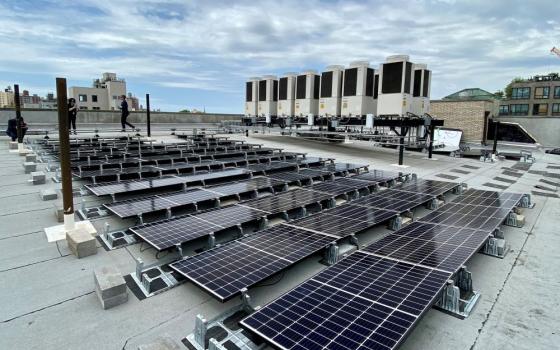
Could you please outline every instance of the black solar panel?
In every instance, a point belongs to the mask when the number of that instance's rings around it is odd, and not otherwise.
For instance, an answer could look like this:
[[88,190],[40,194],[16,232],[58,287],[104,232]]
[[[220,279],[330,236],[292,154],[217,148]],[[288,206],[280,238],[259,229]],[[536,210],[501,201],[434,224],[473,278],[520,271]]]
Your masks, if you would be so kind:
[[306,188],[317,191],[328,193],[335,196],[346,194],[353,191],[364,188],[367,188],[367,184],[363,184],[363,186],[358,188],[344,185],[337,183],[337,181],[331,181],[327,182],[322,182],[314,184]]
[[419,193],[413,193],[391,189],[387,189],[361,198],[353,201],[353,204],[366,206],[369,207],[382,208],[399,212],[404,212],[412,209],[433,199],[435,196]]
[[219,247],[169,265],[175,270],[206,290],[223,302],[240,293],[241,289],[249,287],[278,272],[290,265],[320,250],[332,242],[332,238],[319,234],[314,234],[307,231],[283,225],[278,225]]
[[348,204],[347,204],[304,218],[291,221],[290,225],[325,233],[339,237],[345,237],[359,232],[363,230],[368,229],[378,224],[386,221],[396,216],[398,213],[394,211],[370,208]]
[[209,191],[218,193],[223,196],[245,193],[265,188],[281,186],[286,182],[266,177],[256,177],[251,179],[232,183],[224,185],[218,185],[205,188]]
[[370,181],[379,182],[386,182],[398,179],[402,174],[403,173],[398,173],[389,171],[377,170],[373,170],[359,175],[354,176],[353,178]]
[[301,285],[241,321],[242,326],[259,335],[272,344],[281,349],[395,349],[404,338],[417,320],[432,304],[451,274],[426,268],[382,258],[359,252],[355,252],[343,260],[320,273]]
[[[289,182],[303,181],[307,181],[312,180],[313,176],[296,172],[279,172],[281,173],[277,173],[269,174],[268,177]],[[311,170],[309,169],[302,169],[302,171],[305,170]]]
[[434,196],[438,196],[443,194],[461,185],[458,183],[440,181],[432,180],[417,180],[407,183],[405,183],[397,188],[398,190],[411,192],[418,193],[422,193],[429,194]]
[[240,203],[243,205],[265,211],[269,213],[281,213],[285,211],[311,204],[316,203],[332,198],[329,194],[312,191],[304,189],[296,189],[277,194],[274,196],[270,196],[256,199]]
[[516,193],[500,192],[471,189],[470,188],[451,202],[456,203],[469,204],[474,205],[499,207],[512,208],[518,205],[524,195]]
[[239,176],[247,174],[247,170],[237,169],[225,169],[227,170],[177,177],[179,176],[165,176],[157,178],[134,180],[129,180],[118,182],[110,182],[85,185],[85,187],[97,196],[130,192],[174,185],[192,182],[206,181],[213,179]]
[[483,230],[487,232],[491,232],[500,226],[510,213],[511,208],[486,207],[482,206],[453,203],[448,203],[419,219],[419,221],[451,226],[458,227],[464,227]]
[[232,205],[226,207],[192,215],[197,218],[223,227],[231,227],[262,218],[267,214],[260,210],[237,205]]
[[471,257],[479,250],[489,237],[489,232],[471,229],[416,222],[390,234],[366,247],[364,251],[373,253],[378,255],[438,269],[444,270],[454,273]]
[[130,230],[142,239],[147,242],[158,250],[162,250],[174,247],[175,245],[202,237],[225,228],[196,218],[193,216],[189,215],[177,219],[173,219],[132,227]]

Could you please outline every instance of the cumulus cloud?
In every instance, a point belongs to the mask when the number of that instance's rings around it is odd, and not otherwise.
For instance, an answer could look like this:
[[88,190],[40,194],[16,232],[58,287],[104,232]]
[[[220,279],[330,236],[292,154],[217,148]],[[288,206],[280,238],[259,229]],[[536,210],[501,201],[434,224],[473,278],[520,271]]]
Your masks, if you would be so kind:
[[[482,1],[478,0],[360,1],[228,1],[122,0],[117,2],[100,0],[25,2],[7,0],[0,3],[0,74],[36,74],[48,79],[62,74],[74,81],[88,81],[104,71],[112,71],[131,81],[139,81],[152,90],[164,87],[200,93],[229,95],[217,109],[238,112],[242,109],[244,79],[250,76],[296,71],[312,68],[320,70],[329,64],[347,64],[351,61],[365,59],[376,65],[392,54],[409,54],[414,62],[427,63],[433,71],[432,95],[437,99],[465,87],[480,87],[491,91],[501,88],[514,76],[525,76],[559,70],[558,60],[548,54],[551,47],[560,45],[560,25],[551,9],[558,8],[556,1]],[[181,101],[169,100],[161,105],[180,105]],[[34,83],[34,85],[48,85],[50,81]]]

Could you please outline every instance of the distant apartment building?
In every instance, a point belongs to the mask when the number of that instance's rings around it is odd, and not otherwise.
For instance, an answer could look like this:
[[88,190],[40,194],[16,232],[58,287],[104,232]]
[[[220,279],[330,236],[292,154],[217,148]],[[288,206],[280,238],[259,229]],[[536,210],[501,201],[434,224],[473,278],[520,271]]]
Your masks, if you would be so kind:
[[[127,96],[126,89],[126,83],[124,79],[119,79],[115,73],[103,73],[102,78],[94,80],[92,87],[70,87],[68,97],[71,98],[75,98],[80,109],[85,110],[118,110],[121,102],[119,98],[123,95]],[[127,100],[131,110],[136,110],[140,109],[137,98],[132,96],[132,94],[128,94]]]
[[41,108],[41,98],[36,94],[30,95],[29,91],[27,90],[23,90],[21,95],[20,96],[20,106],[23,108]]
[[2,91],[0,91],[0,108],[7,108],[14,107],[15,103],[14,97],[14,93],[11,88],[12,87],[8,87]]
[[499,112],[499,116],[560,116],[560,75],[554,74],[547,75],[535,76],[525,80],[512,83],[512,88],[511,95],[508,99],[500,101]]

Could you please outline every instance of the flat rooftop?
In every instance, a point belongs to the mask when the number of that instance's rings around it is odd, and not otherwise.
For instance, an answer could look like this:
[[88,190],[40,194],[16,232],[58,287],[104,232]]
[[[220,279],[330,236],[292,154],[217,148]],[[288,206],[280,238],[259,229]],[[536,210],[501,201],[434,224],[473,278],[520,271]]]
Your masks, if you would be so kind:
[[[94,290],[93,269],[103,266],[114,266],[124,275],[134,272],[137,257],[148,263],[157,261],[155,250],[142,243],[106,252],[98,243],[98,254],[77,260],[70,252],[65,241],[48,243],[43,229],[58,224],[54,214],[54,201],[42,201],[38,195],[41,190],[61,186],[49,180],[55,173],[47,173],[47,183],[42,185],[32,185],[22,167],[23,157],[8,151],[8,143],[5,139],[0,142],[0,215],[2,223],[0,230],[0,349],[137,349],[139,345],[151,343],[163,335],[178,342],[193,331],[196,315],[200,314],[210,319],[241,302],[237,297],[223,304],[200,288],[188,282],[150,298],[138,300],[131,292],[127,303],[108,310],[102,310]],[[523,228],[502,227],[510,249],[503,259],[477,253],[468,263],[468,270],[472,272],[474,289],[481,293],[481,298],[470,316],[463,320],[434,309],[429,310],[402,345],[400,349],[554,349],[560,344],[560,306],[557,289],[560,285],[560,236],[558,232],[560,201],[558,194],[560,179],[549,174],[560,174],[560,156],[533,151],[536,161],[528,171],[510,171],[518,162],[509,160],[486,163],[471,159],[434,155],[434,160],[427,160],[422,153],[405,152],[405,170],[394,166],[398,156],[395,150],[376,147],[366,142],[343,144],[328,144],[272,134],[251,134],[248,138],[240,134],[222,135],[270,147],[282,148],[288,152],[305,152],[310,156],[335,158],[337,162],[369,164],[371,170],[405,171],[415,173],[421,178],[466,183],[470,188],[523,193],[541,192],[547,195],[531,194],[535,207],[524,211],[526,222]],[[274,276],[248,290],[254,305],[264,305],[326,267],[319,263],[320,257],[313,256],[293,266],[280,276]],[[91,221],[100,232],[108,221],[112,229],[131,226],[134,222],[111,217]],[[91,196],[75,197],[76,209],[84,199],[86,207],[93,206],[107,200]],[[364,237],[364,243],[378,239],[387,229],[378,227]],[[170,136],[154,136],[159,140],[167,142],[179,140]],[[46,164],[40,163],[37,170],[44,170]],[[76,180],[73,187],[80,187]]]

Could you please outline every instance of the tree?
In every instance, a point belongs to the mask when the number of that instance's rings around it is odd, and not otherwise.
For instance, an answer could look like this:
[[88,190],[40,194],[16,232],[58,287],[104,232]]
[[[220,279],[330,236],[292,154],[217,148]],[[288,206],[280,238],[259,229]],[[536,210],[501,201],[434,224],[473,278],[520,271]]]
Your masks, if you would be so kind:
[[179,113],[190,113],[192,112],[188,109],[182,109],[184,110],[180,110]]
[[505,94],[503,90],[497,90],[494,94],[497,98],[502,99],[505,97]]
[[513,79],[512,80],[506,87],[504,91],[507,99],[511,99],[512,95],[512,85],[515,83],[521,82],[526,80],[520,77],[517,77]]

